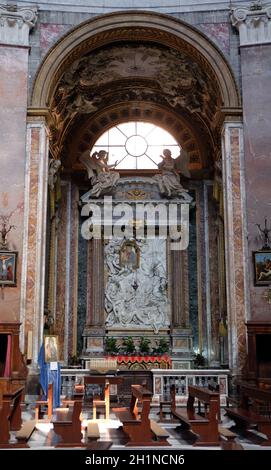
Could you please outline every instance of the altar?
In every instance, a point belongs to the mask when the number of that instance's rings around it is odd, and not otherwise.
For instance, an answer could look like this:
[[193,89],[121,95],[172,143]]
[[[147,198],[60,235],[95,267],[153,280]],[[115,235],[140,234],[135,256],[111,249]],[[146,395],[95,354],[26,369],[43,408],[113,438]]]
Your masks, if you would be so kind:
[[[83,333],[83,345],[82,358],[86,367],[89,360],[108,354],[115,354],[119,356],[118,363],[120,369],[171,368],[170,358],[157,358],[165,353],[172,354],[179,367],[192,363],[193,355],[193,337],[190,322],[185,288],[188,282],[188,272],[186,268],[187,247],[188,241],[186,234],[189,224],[189,211],[193,204],[193,199],[178,181],[175,189],[168,198],[159,186],[165,181],[160,174],[153,177],[137,176],[115,179],[109,198],[95,198],[91,190],[81,197],[82,215],[87,216],[94,213],[101,217],[103,229],[98,237],[88,235],[98,221],[94,217],[82,218],[81,234],[88,239],[88,270],[89,288],[87,294],[87,309],[86,322]],[[181,245],[176,248],[172,239],[177,235],[172,232],[174,226],[182,229]],[[117,215],[124,206],[130,215],[123,230],[123,219],[118,219]],[[132,338],[133,347],[127,349],[125,343],[128,338]],[[107,346],[110,341],[115,343],[114,349]],[[143,217],[138,217],[141,210]],[[113,236],[108,236],[110,230]],[[165,348],[160,348],[161,342]],[[127,361],[126,356],[131,356]]]
[[158,356],[150,355],[143,356],[139,355],[119,355],[116,357],[117,361],[117,366],[119,370],[140,370],[163,369],[172,369],[172,361],[169,355]]

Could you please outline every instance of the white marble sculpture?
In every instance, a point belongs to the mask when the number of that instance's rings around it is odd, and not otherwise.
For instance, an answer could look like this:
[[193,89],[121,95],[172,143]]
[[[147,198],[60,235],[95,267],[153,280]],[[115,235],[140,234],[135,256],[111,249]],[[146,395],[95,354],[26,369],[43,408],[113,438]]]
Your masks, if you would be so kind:
[[58,159],[50,159],[49,163],[48,178],[48,184],[52,192],[53,190],[54,192],[55,184],[56,186],[58,172],[60,171],[61,167],[61,161]]
[[108,276],[105,292],[105,310],[107,314],[106,323],[108,328],[114,327],[115,328],[126,329],[140,327],[152,329],[157,334],[161,328],[166,328],[170,325],[169,318],[169,304],[167,294],[166,253],[166,240],[143,240],[138,243],[140,250],[140,263],[138,269],[133,269],[129,266],[119,267],[119,253],[121,249],[122,241],[112,239],[105,248],[105,260],[107,276]]
[[188,170],[186,162],[188,155],[184,150],[177,159],[173,159],[171,155],[171,151],[169,149],[165,149],[162,156],[161,154],[162,162],[157,166],[161,170],[161,174],[156,174],[153,178],[157,183],[161,194],[169,198],[175,197],[179,197],[188,203],[192,202],[192,197],[189,195],[187,190],[180,184],[178,172],[175,170],[180,169],[181,173],[188,177],[190,174]]
[[88,151],[81,156],[80,160],[86,167],[88,172],[88,176],[91,180],[92,189],[86,194],[90,197],[97,198],[105,194],[109,194],[115,186],[120,177],[119,173],[110,170],[115,167],[117,163],[116,161],[114,165],[108,165],[108,154],[105,150],[101,150],[98,152],[94,152],[91,157]]

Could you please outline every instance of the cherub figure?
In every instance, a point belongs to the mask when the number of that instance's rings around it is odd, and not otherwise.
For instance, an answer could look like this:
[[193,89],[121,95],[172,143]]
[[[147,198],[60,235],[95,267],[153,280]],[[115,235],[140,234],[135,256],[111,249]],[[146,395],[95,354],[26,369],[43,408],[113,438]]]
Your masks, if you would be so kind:
[[118,162],[117,161],[112,165],[108,165],[108,154],[105,150],[101,150],[98,152],[94,152],[92,156],[90,156],[89,151],[85,152],[81,157],[80,160],[84,165],[87,169],[89,179],[91,179],[92,188],[85,196],[95,197],[97,198],[102,195],[110,193],[116,184],[120,177],[119,173],[110,170],[115,168]]

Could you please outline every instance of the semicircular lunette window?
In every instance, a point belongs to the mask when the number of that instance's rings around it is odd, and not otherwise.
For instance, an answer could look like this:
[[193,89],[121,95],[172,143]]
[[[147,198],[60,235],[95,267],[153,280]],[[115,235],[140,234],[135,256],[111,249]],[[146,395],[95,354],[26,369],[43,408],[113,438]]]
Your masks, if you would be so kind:
[[91,151],[91,155],[94,151],[105,150],[109,153],[109,159],[108,163],[113,165],[117,161],[116,169],[124,169],[157,169],[158,165],[161,161],[160,156],[165,148],[169,148],[173,158],[177,158],[180,153],[180,147],[175,139],[165,130],[153,124],[145,122],[138,122],[134,121],[120,124],[106,131],[96,142]]

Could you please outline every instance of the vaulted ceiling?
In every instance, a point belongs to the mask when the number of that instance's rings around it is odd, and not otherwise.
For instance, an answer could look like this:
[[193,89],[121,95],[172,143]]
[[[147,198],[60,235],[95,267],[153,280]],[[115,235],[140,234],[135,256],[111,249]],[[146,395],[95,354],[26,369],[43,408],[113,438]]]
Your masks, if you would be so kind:
[[56,157],[61,156],[65,169],[81,170],[79,159],[82,152],[91,148],[97,139],[104,131],[121,122],[132,120],[153,122],[169,131],[190,155],[190,170],[198,170],[211,166],[219,139],[219,112],[222,105],[218,85],[212,71],[187,52],[176,50],[165,45],[158,45],[150,42],[131,41],[110,44],[89,52],[70,63],[57,84],[50,107],[53,118],[51,129],[51,148]]

